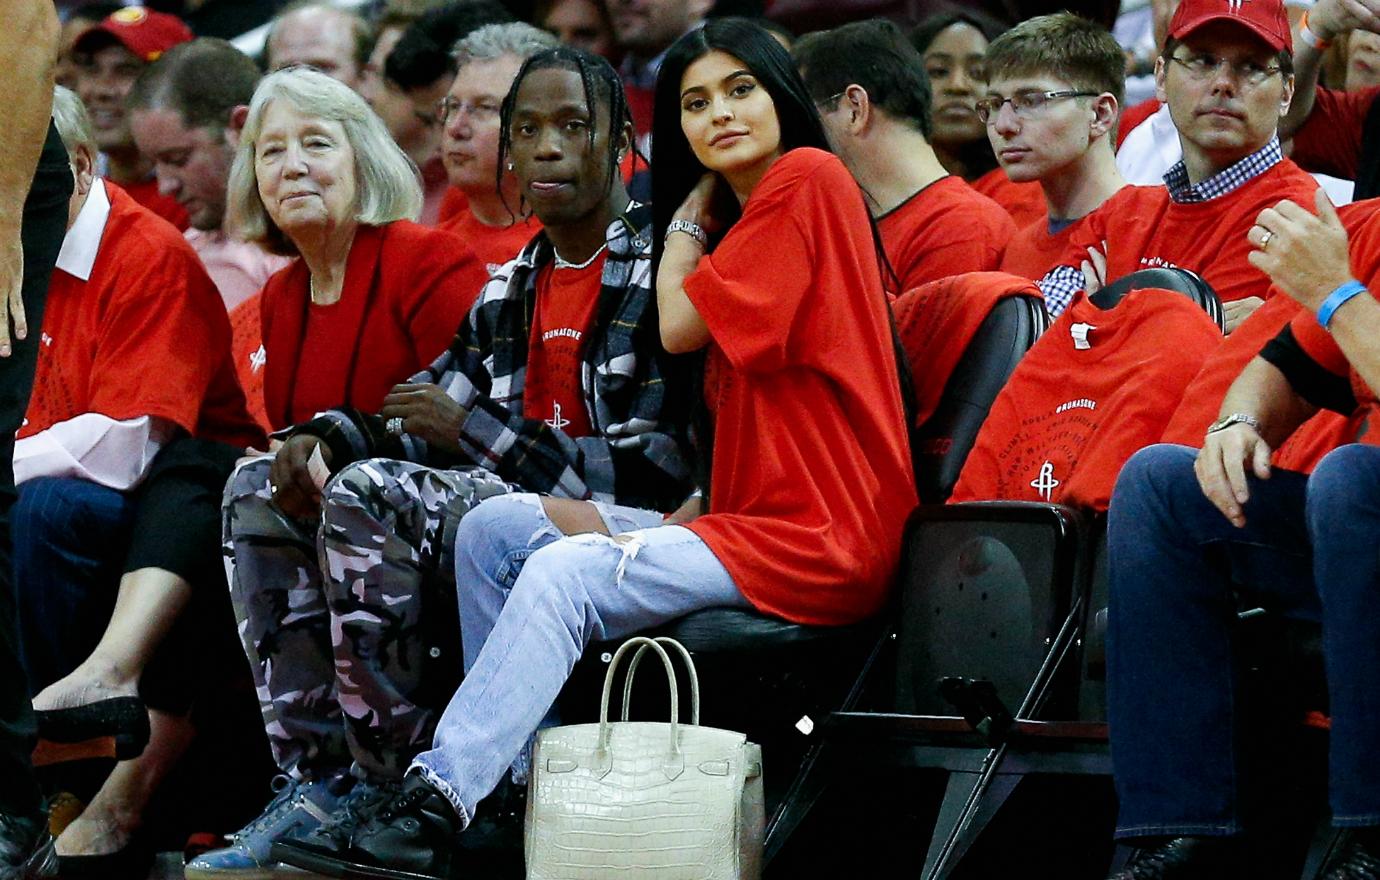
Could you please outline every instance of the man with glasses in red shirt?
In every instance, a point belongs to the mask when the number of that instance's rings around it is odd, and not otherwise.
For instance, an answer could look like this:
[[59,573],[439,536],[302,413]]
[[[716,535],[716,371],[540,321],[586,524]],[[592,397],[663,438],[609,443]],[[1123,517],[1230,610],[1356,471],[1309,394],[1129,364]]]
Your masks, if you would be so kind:
[[1172,266],[1192,270],[1205,278],[1226,305],[1229,333],[1262,304],[1269,280],[1248,262],[1246,234],[1260,211],[1284,199],[1311,205],[1316,182],[1282,155],[1277,130],[1294,94],[1290,26],[1281,0],[1183,0],[1171,21],[1165,49],[1156,63],[1157,97],[1169,105],[1185,157],[1165,174],[1165,186],[1124,188],[1071,241],[1060,262],[1039,282],[1051,314],[1060,315],[1081,289],[1090,292],[1137,269]]

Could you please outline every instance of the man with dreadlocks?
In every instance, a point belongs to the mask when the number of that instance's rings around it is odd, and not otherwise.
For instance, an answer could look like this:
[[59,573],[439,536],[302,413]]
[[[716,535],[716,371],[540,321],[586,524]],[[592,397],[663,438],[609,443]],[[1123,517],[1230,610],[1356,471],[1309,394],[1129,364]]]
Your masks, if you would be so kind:
[[[630,201],[618,169],[631,145],[632,128],[620,80],[606,60],[561,46],[526,60],[501,106],[500,163],[511,163],[523,198],[545,230],[492,276],[449,349],[429,369],[391,391],[378,414],[338,408],[291,429],[274,462],[271,493],[236,473],[227,487],[225,514],[226,557],[242,631],[259,675],[262,711],[277,754],[302,755],[280,795],[234,844],[258,870],[297,851],[332,847],[349,836],[355,816],[394,791],[413,756],[430,744],[438,710],[450,697],[461,669],[452,552],[456,524],[480,499],[516,490],[597,502],[669,510],[685,500],[691,479],[682,444],[688,406],[679,396],[678,371],[661,348],[650,266],[650,209]],[[315,547],[265,536],[256,526],[284,511],[313,514],[320,505],[320,529]],[[318,796],[339,789],[343,769],[351,765],[355,782],[345,798]],[[575,84],[566,92],[547,88],[553,70]],[[320,825],[321,802],[336,803],[334,821]]]

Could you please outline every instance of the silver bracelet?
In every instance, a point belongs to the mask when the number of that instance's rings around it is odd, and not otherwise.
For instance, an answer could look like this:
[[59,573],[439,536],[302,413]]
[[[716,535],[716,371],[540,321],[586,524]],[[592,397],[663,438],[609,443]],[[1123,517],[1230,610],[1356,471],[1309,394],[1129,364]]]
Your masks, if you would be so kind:
[[707,247],[708,240],[707,235],[703,228],[692,221],[681,219],[674,219],[668,225],[666,232],[667,239],[672,233],[681,232],[690,235],[703,247]]

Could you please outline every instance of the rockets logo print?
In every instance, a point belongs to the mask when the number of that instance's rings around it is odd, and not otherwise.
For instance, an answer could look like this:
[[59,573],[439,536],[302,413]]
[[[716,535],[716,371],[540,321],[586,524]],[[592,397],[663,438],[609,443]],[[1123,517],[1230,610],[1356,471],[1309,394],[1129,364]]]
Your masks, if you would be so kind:
[[1028,484],[1037,492],[1042,501],[1051,502],[1053,490],[1060,485],[1060,481],[1055,478],[1053,465],[1051,461],[1045,460],[1040,468],[1037,477]]

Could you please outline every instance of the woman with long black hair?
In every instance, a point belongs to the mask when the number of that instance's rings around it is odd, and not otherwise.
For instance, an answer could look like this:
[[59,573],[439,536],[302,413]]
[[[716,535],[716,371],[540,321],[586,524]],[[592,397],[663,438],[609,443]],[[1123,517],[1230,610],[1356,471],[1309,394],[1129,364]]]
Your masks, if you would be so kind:
[[[496,497],[477,506],[458,527],[455,556],[467,675],[438,725],[433,749],[417,757],[401,792],[338,848],[284,861],[331,875],[365,877],[447,877],[456,836],[511,765],[522,774],[524,745],[549,716],[556,697],[587,644],[626,636],[706,607],[739,606],[808,624],[846,624],[877,612],[895,575],[905,517],[916,502],[899,377],[875,240],[861,191],[827,147],[816,111],[787,54],[765,31],[747,22],[720,18],[681,38],[668,52],[658,81],[654,224],[661,335],[668,352],[704,351],[703,400],[713,431],[706,503],[696,498],[667,520],[645,511],[527,495]],[[607,110],[591,107],[596,126],[607,125]]]

